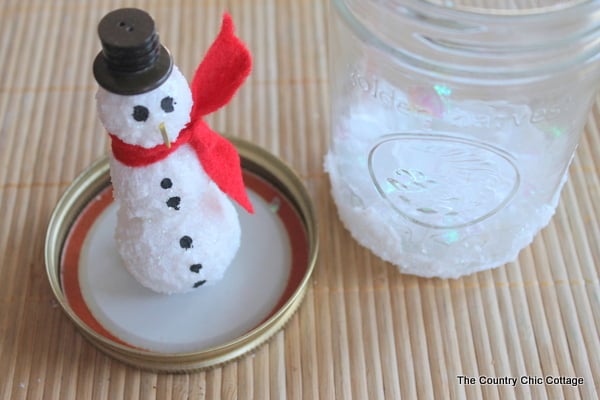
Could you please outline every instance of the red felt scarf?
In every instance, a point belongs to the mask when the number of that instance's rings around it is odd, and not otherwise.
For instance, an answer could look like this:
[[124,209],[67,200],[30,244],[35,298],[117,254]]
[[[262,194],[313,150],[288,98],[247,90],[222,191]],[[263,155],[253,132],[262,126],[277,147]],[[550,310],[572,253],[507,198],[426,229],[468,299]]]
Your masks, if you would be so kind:
[[115,158],[124,164],[131,167],[142,167],[160,161],[178,149],[181,145],[188,144],[193,148],[203,168],[209,177],[216,183],[219,188],[237,202],[249,212],[253,213],[253,207],[247,195],[243,181],[239,156],[234,146],[224,138],[210,129],[204,121],[200,120],[194,124],[183,129],[174,143],[168,148],[163,144],[150,148],[129,144],[124,142],[114,135],[110,135],[112,142],[112,151]]
[[234,146],[224,138],[210,129],[201,117],[218,109],[228,103],[250,72],[251,66],[250,53],[241,41],[235,36],[233,23],[229,14],[224,14],[221,31],[197,69],[191,84],[191,89],[194,102],[191,113],[191,121],[180,133],[169,149],[163,143],[150,149],[124,142],[114,135],[110,134],[113,156],[123,164],[133,167],[142,167],[164,159],[182,145],[187,143],[192,146],[204,170],[223,192],[227,194],[249,212],[253,213],[253,208],[248,196],[243,182],[239,156]]

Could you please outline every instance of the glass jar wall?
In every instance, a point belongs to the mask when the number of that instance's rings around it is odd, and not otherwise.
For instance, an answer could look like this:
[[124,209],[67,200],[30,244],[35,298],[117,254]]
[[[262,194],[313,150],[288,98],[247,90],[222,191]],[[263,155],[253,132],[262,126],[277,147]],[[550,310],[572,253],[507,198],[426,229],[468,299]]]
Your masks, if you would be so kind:
[[331,144],[325,163],[340,218],[357,241],[388,262],[395,263],[402,272],[423,276],[454,277],[494,267],[516,259],[518,254],[551,219],[599,83],[600,47],[600,1],[561,2],[557,1],[513,1],[508,9],[503,1],[461,3],[408,0],[333,0],[331,6],[330,44]]

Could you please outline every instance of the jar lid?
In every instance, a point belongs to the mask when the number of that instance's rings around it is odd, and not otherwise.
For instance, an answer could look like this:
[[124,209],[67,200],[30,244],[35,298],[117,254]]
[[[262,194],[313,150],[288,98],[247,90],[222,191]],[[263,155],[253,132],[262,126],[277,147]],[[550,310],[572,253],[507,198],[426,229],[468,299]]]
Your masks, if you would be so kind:
[[47,275],[57,301],[84,336],[102,351],[128,364],[156,371],[179,372],[208,368],[233,360],[256,348],[280,330],[301,304],[316,261],[318,246],[317,224],[314,209],[307,191],[295,173],[280,160],[256,146],[242,140],[230,138],[240,154],[245,183],[255,208],[253,216],[239,211],[242,231],[242,243],[236,257],[221,281],[200,291],[175,295],[159,294],[143,287],[128,274],[116,252],[114,237],[117,205],[113,202],[112,187],[110,183],[108,156],[89,167],[70,185],[54,209],[46,234],[45,253]]

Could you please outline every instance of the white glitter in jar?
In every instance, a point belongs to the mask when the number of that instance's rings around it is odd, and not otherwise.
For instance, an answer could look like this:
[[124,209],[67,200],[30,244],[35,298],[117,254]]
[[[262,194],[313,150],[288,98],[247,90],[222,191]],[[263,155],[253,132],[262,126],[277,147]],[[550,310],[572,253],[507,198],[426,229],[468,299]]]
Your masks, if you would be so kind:
[[[383,259],[396,265],[401,272],[427,277],[455,278],[478,271],[493,268],[516,259],[520,250],[530,244],[536,233],[550,221],[558,202],[560,191],[567,177],[566,170],[552,165],[561,158],[565,147],[553,142],[565,139],[546,134],[533,125],[524,126],[477,137],[442,131],[410,131],[411,121],[399,119],[377,109],[356,109],[345,119],[339,118],[334,129],[332,147],[325,159],[325,169],[329,173],[333,196],[341,220],[357,241]],[[503,140],[522,140],[522,151],[508,153],[500,147]],[[539,157],[540,149],[547,150],[543,157]],[[556,157],[549,153],[555,149]]]

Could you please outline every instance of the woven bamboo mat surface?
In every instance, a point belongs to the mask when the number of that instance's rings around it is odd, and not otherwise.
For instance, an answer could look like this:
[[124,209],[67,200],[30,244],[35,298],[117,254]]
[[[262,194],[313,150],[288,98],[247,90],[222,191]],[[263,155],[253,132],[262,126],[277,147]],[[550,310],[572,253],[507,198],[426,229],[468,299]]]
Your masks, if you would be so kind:
[[[490,399],[599,398],[600,386],[600,104],[594,106],[554,219],[514,263],[457,280],[422,279],[403,275],[356,244],[338,220],[321,163],[328,145],[326,33],[327,7],[323,0],[254,0],[246,1],[188,0],[88,1],[3,0],[0,5],[0,274],[0,399],[346,399],[483,398]],[[252,354],[217,369],[177,375],[142,371],[111,359],[86,341],[56,303],[45,273],[43,254],[45,231],[53,208],[68,184],[85,168],[108,151],[108,139],[95,115],[94,93],[96,89],[90,66],[99,48],[95,25],[107,11],[126,5],[147,9],[157,22],[163,41],[188,79],[218,30],[222,10],[229,9],[255,58],[252,76],[231,104],[208,119],[215,129],[236,135],[260,145],[289,163],[302,177],[314,201],[320,223],[321,254],[306,299],[286,327]],[[584,385],[465,385],[459,383],[458,375],[474,377],[583,377]]]

